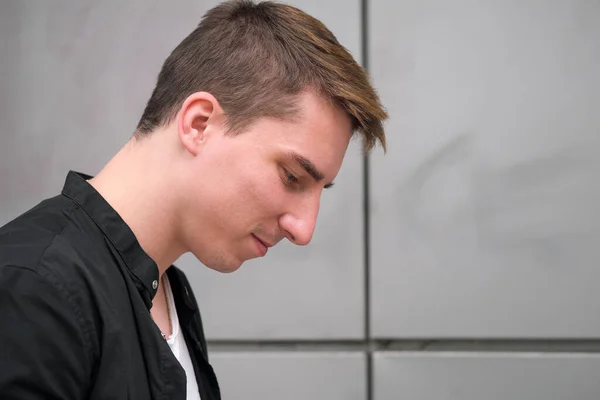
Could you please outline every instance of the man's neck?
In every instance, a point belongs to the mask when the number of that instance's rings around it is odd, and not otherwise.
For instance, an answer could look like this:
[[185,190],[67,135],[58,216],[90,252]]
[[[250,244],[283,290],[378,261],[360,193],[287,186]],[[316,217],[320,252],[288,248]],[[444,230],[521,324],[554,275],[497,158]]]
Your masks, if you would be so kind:
[[173,180],[165,175],[166,168],[161,168],[167,161],[159,158],[164,157],[160,151],[154,151],[157,144],[147,143],[134,143],[130,142],[120,150],[90,183],[117,212],[133,232],[143,249],[157,264],[161,276],[168,267],[185,252],[177,240],[177,219],[174,211],[177,210],[176,198],[172,195],[178,191],[172,189]]

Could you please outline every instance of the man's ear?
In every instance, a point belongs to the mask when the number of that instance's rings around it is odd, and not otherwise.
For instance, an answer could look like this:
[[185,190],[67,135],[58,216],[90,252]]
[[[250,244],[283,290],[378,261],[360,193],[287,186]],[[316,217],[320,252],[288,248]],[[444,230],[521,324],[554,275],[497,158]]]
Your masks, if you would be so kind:
[[195,156],[198,152],[200,146],[208,139],[211,134],[216,134],[215,129],[222,114],[222,110],[216,98],[208,92],[196,92],[187,97],[181,107],[177,119],[177,132],[179,140],[188,151]]

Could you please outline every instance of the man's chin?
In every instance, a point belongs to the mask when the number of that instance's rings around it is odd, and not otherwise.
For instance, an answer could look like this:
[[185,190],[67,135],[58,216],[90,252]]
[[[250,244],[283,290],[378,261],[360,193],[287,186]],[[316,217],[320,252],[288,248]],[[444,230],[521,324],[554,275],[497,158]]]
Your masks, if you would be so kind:
[[241,263],[239,264],[234,266],[230,265],[223,266],[223,265],[213,268],[210,268],[216,271],[221,273],[226,274],[232,273],[236,271],[240,268],[243,263]]
[[240,260],[214,260],[211,262],[204,263],[205,266],[214,271],[226,274],[234,272],[238,270],[242,265],[244,261]]

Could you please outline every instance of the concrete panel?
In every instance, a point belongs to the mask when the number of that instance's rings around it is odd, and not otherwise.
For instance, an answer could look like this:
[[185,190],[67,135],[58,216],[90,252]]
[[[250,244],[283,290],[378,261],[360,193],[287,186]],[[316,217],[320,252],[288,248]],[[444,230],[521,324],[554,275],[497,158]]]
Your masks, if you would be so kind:
[[388,155],[373,154],[371,173],[372,330],[375,337],[459,337],[600,337],[600,319],[590,317],[600,313],[599,269],[600,249],[600,182],[598,178],[600,142],[600,41],[600,3],[585,1],[406,1],[372,0],[370,16],[370,65],[374,80],[391,115],[387,128],[389,139]]
[[400,399],[425,400],[597,400],[600,394],[600,357],[596,355],[574,354],[500,353],[499,354],[469,353],[428,354],[402,353],[379,353],[374,356],[374,400],[391,400]]
[[219,379],[223,398],[230,400],[306,400],[366,400],[366,371],[364,354],[358,353],[298,353],[290,352],[262,353],[212,353],[211,362]]
[[[0,225],[34,205],[43,198],[59,193],[69,169],[95,174],[130,137],[150,95],[163,60],[177,43],[195,27],[203,13],[219,2],[182,0],[169,2],[136,0],[99,2],[58,0],[50,2],[26,1],[1,3],[2,22],[0,90]],[[225,276],[214,275],[189,257],[180,259],[180,266],[188,272],[203,311],[208,337],[221,339],[284,338],[359,338],[363,335],[364,315],[363,305],[362,164],[358,142],[354,142],[334,188],[324,193],[319,220],[312,244],[304,248],[293,248],[289,243],[273,250],[265,260],[250,263],[236,274]],[[303,0],[290,2],[322,19],[356,57],[360,56],[360,2]]]

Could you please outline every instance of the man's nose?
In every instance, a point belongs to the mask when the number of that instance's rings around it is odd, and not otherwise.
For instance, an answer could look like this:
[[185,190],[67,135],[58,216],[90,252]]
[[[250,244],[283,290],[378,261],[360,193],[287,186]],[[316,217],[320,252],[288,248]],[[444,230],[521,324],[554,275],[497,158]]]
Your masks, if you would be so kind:
[[298,205],[299,206],[292,209],[281,217],[280,226],[289,240],[296,245],[304,246],[309,244],[312,239],[316,224],[320,203],[320,196],[314,196]]

